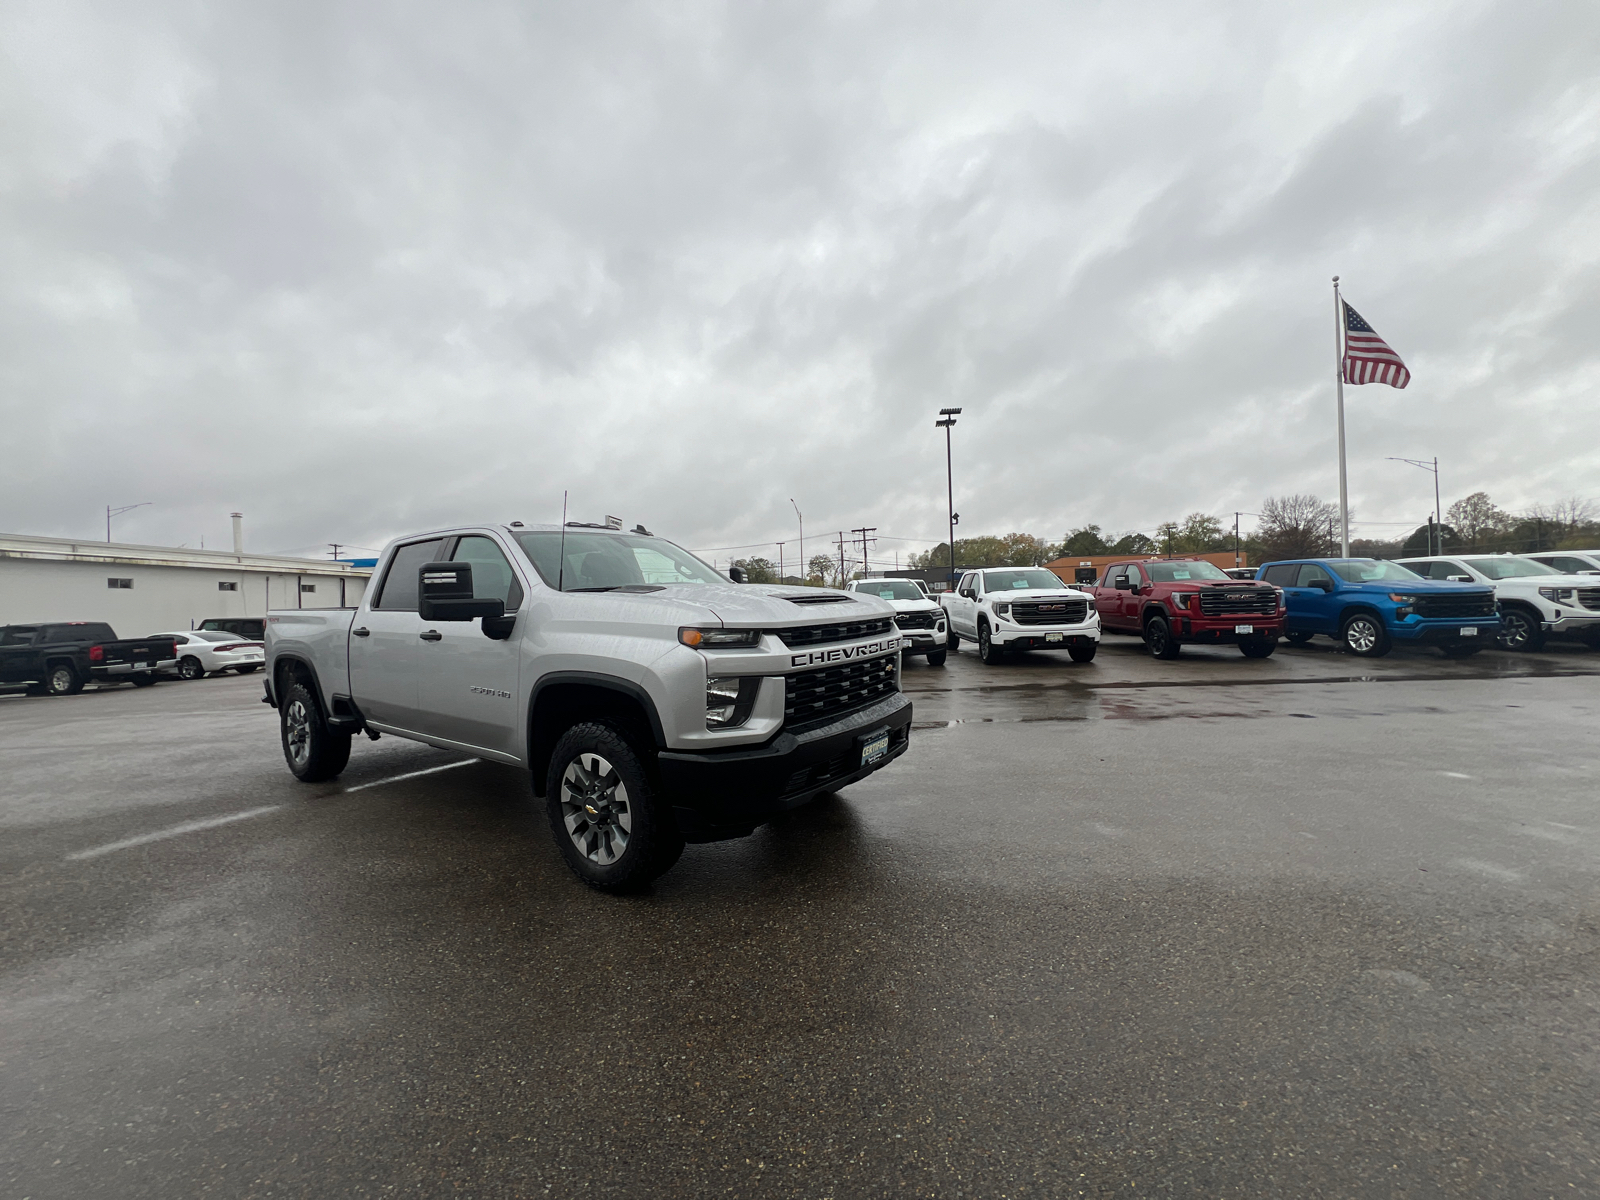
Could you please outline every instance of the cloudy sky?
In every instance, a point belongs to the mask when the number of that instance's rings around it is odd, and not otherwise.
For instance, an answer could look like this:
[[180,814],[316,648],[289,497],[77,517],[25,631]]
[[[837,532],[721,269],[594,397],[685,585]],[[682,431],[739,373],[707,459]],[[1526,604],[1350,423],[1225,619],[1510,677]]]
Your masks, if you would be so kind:
[[1440,457],[1446,502],[1480,488],[1508,507],[1600,491],[1600,7],[1591,0],[1405,4],[870,3],[130,5],[3,1],[0,20],[0,530],[103,537],[105,506],[152,502],[118,521],[118,541],[228,545],[228,512],[245,511],[250,549],[315,553],[328,541],[371,547],[416,527],[482,520],[553,520],[567,488],[575,520],[613,513],[705,550],[796,536],[791,496],[805,513],[807,539],[872,524],[890,557],[942,538],[945,463],[936,410],[959,405],[954,484],[963,533],[1147,528],[1194,510],[1251,512],[1270,493],[1336,494],[1331,277],[1414,371],[1409,389],[1347,388],[1352,505],[1367,521],[1419,522],[1432,505],[1431,477],[1384,456]]

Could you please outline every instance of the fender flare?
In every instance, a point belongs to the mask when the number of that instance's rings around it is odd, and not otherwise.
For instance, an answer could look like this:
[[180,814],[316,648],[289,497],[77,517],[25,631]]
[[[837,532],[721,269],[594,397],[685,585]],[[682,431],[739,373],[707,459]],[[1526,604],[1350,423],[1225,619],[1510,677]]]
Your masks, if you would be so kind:
[[542,676],[531,690],[528,701],[527,718],[528,733],[531,745],[533,715],[541,694],[550,687],[565,684],[582,684],[617,692],[637,702],[644,711],[658,749],[666,749],[664,729],[656,704],[645,689],[629,680],[596,672],[582,671],[557,671]]
[[1382,611],[1375,606],[1367,602],[1354,602],[1347,605],[1340,610],[1336,623],[1335,636],[1341,635],[1345,625],[1350,617],[1358,613],[1364,613],[1375,618],[1386,636],[1390,636],[1389,631],[1389,623]]

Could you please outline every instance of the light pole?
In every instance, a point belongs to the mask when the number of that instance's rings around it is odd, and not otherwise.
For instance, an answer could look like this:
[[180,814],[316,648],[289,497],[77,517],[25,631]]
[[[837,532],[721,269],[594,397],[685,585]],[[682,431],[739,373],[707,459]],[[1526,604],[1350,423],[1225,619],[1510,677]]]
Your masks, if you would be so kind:
[[142,503],[113,508],[108,505],[106,512],[107,542],[110,543],[112,539],[111,522],[113,517],[133,510],[139,507],[150,505],[154,502],[140,502]]
[[948,581],[952,590],[956,579],[956,568],[953,531],[956,520],[953,507],[953,475],[951,441],[951,430],[956,423],[956,416],[962,412],[961,408],[941,408],[940,415],[943,419],[936,422],[936,427],[944,428],[947,436],[947,501],[949,565],[950,572]]
[[805,561],[803,539],[803,517],[794,499],[791,497],[791,504],[795,509],[799,523],[799,542],[800,570],[802,579],[808,578],[808,565]]
[[[1437,456],[1430,461],[1388,456],[1386,461],[1400,461],[1422,469],[1431,471],[1434,477],[1436,498],[1435,527],[1438,531],[1438,548],[1436,552],[1430,544],[1430,555],[1435,553],[1442,554],[1442,516]],[[1430,542],[1434,541],[1430,536]]]

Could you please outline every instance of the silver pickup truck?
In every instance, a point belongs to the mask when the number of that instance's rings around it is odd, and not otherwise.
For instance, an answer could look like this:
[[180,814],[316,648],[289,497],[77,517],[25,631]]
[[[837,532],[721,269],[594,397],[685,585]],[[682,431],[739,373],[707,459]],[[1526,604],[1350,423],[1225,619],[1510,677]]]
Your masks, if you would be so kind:
[[278,710],[284,755],[294,776],[309,783],[335,777],[346,767],[354,733],[390,734],[528,769],[565,859],[582,880],[605,890],[634,890],[671,867],[686,844],[744,836],[775,815],[875,772],[907,750],[912,708],[899,687],[900,647],[892,606],[872,596],[820,589],[749,584],[720,574],[687,551],[638,527],[631,532],[585,524],[523,527],[518,523],[432,531],[400,539],[386,549],[358,609],[273,610],[266,615],[267,702]]

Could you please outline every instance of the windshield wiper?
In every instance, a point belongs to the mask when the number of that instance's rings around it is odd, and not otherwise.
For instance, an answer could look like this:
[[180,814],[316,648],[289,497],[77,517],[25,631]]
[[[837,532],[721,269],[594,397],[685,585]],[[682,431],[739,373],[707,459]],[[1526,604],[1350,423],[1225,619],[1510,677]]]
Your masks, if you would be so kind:
[[566,589],[567,593],[592,592],[607,592],[617,590],[617,585],[609,586],[590,587]]

